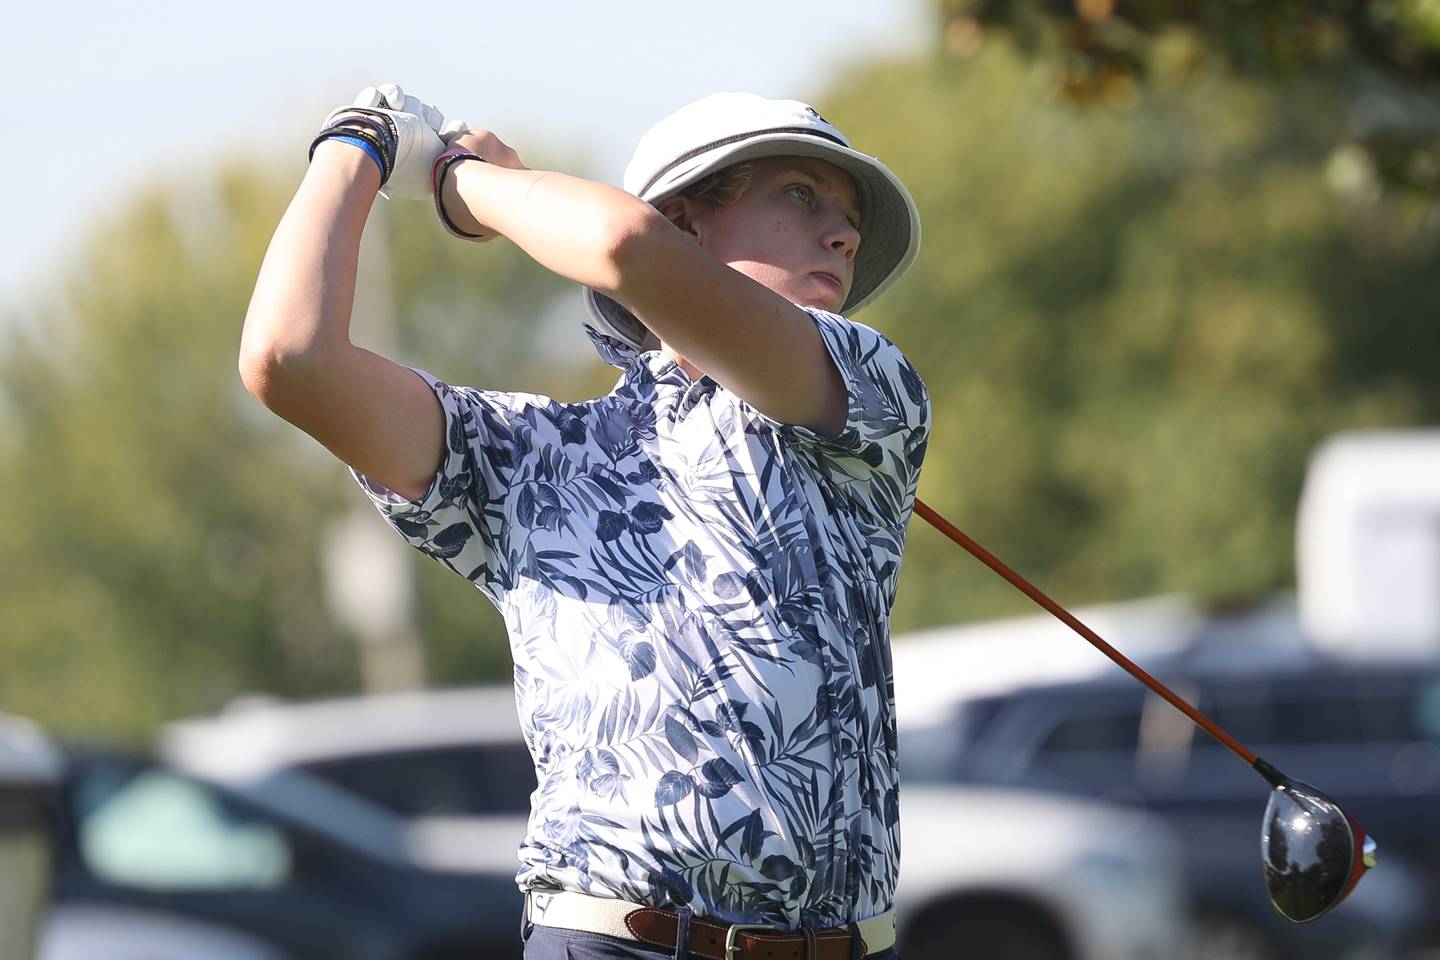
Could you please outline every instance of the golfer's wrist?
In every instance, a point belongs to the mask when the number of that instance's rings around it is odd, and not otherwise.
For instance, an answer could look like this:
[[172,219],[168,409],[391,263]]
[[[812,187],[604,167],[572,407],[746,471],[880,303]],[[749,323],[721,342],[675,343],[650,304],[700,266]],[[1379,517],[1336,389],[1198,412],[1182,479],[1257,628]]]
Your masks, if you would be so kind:
[[317,144],[310,165],[310,170],[328,178],[336,178],[377,193],[381,185],[381,175],[375,162],[364,150],[351,144],[334,139],[328,139]]
[[483,160],[462,158],[451,163],[439,186],[443,214],[453,227],[469,235],[488,238],[493,237],[497,232],[482,223],[473,213],[467,195],[474,196],[476,175],[483,176],[486,165]]

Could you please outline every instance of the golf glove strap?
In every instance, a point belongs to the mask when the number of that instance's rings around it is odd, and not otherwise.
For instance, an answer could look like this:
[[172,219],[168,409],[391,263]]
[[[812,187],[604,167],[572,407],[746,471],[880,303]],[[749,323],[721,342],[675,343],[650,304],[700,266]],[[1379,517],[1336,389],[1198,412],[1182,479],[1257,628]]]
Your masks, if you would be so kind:
[[376,148],[383,160],[381,195],[390,198],[401,197],[428,201],[432,192],[431,181],[434,159],[445,149],[445,142],[468,129],[463,121],[446,122],[442,112],[435,107],[407,94],[395,83],[363,88],[351,105],[339,107],[326,117],[320,133],[311,144],[311,155],[319,142],[340,135],[359,137]]

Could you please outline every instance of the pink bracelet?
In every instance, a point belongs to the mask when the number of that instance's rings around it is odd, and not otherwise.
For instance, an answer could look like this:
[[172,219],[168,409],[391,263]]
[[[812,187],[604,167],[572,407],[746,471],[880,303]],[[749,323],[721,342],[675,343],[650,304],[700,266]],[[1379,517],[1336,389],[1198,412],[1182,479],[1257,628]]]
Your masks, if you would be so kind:
[[477,160],[484,163],[484,158],[461,147],[451,147],[440,154],[436,159],[432,169],[432,185],[437,214],[443,225],[452,235],[469,240],[482,240],[491,239],[489,235],[467,233],[456,226],[445,211],[442,196],[444,179],[452,165],[463,160]]

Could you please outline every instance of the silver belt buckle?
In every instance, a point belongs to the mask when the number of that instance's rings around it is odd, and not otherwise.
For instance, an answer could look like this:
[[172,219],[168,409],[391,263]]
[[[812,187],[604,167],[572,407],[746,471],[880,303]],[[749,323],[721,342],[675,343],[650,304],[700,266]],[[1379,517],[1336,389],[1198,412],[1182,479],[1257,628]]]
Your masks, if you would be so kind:
[[735,953],[739,948],[735,943],[735,938],[738,931],[754,929],[772,931],[778,928],[772,924],[753,924],[735,924],[730,926],[727,931],[725,945],[724,960],[734,960]]

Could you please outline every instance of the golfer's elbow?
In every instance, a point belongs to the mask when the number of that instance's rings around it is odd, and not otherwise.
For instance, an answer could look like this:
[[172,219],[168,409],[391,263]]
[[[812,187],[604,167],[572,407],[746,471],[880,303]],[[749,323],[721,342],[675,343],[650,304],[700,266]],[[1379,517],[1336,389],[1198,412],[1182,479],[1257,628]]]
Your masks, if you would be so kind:
[[634,205],[614,211],[603,226],[599,246],[602,251],[600,273],[592,287],[610,296],[626,299],[627,290],[646,282],[663,263],[666,249],[679,235],[674,226],[650,205],[639,201]]
[[247,390],[268,409],[283,416],[287,399],[304,390],[304,384],[315,381],[317,372],[325,364],[327,352],[333,352],[317,341],[287,338],[275,335],[260,324],[252,325],[248,319],[238,358],[238,369],[243,383]]
[[266,407],[273,410],[279,393],[278,384],[281,374],[282,364],[279,357],[272,353],[253,347],[248,347],[241,350],[238,366],[241,379],[248,392]]

